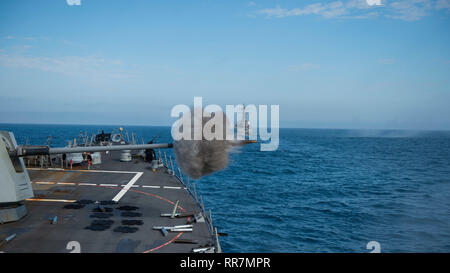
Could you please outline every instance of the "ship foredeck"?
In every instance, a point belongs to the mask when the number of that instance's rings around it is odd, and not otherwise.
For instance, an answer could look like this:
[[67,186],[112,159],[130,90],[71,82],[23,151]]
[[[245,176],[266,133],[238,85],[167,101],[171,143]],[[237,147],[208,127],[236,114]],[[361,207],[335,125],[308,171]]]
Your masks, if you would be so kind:
[[[102,164],[92,166],[89,170],[84,166],[69,169],[49,168],[45,169],[33,168],[28,169],[32,183],[35,197],[26,201],[27,215],[19,221],[0,225],[0,240],[15,234],[15,238],[0,246],[0,251],[9,252],[70,252],[79,249],[82,253],[90,252],[190,252],[195,249],[218,245],[218,240],[213,236],[212,227],[209,219],[187,184],[182,183],[177,177],[168,173],[167,167],[160,167],[154,173],[149,163],[136,158],[129,162],[119,161],[120,152],[111,152],[107,154],[102,153]],[[153,228],[159,226],[171,227],[178,226],[192,225],[192,232],[189,226],[173,231],[169,230],[164,236],[163,231]],[[179,201],[176,213],[184,217],[167,217],[160,214],[172,214],[177,201]],[[203,215],[203,220],[194,221],[195,216],[185,216],[191,214],[198,215],[199,212]],[[216,251],[221,248],[216,246]]]

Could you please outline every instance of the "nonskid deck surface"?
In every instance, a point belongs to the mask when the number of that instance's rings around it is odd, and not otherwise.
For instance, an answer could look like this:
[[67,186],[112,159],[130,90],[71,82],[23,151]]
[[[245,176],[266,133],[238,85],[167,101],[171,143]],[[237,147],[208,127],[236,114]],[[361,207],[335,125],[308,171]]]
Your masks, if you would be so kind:
[[[214,240],[206,222],[192,222],[193,232],[169,232],[165,237],[160,230],[154,230],[153,226],[165,226],[186,225],[192,218],[179,218],[161,217],[161,213],[172,213],[177,200],[179,200],[178,213],[197,213],[201,211],[183,184],[175,177],[167,173],[167,168],[160,168],[153,173],[149,163],[134,158],[131,162],[119,162],[120,152],[112,152],[108,154],[102,154],[102,164],[93,166],[90,170],[83,168],[69,170],[53,169],[28,169],[35,195],[34,200],[25,201],[28,213],[21,221],[0,225],[0,240],[16,233],[16,238],[0,246],[0,252],[71,252],[73,245],[79,244],[82,253],[90,252],[190,252],[195,248],[213,245]],[[98,206],[95,201],[103,202],[106,212],[95,211]],[[195,244],[177,243],[178,239],[191,239]],[[73,201],[81,201],[86,204],[82,207]],[[50,220],[57,216],[55,224]]]

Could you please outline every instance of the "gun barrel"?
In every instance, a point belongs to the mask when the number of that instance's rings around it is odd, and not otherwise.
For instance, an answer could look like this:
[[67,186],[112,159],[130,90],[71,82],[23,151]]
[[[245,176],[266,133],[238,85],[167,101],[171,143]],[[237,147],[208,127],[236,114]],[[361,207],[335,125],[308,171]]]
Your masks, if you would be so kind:
[[174,144],[170,143],[163,144],[147,144],[125,145],[97,146],[77,147],[72,147],[52,148],[48,146],[18,146],[15,151],[10,151],[10,155],[22,157],[22,156],[41,155],[59,154],[70,153],[95,152],[109,151],[130,150],[142,150],[146,149],[167,148],[172,148]]

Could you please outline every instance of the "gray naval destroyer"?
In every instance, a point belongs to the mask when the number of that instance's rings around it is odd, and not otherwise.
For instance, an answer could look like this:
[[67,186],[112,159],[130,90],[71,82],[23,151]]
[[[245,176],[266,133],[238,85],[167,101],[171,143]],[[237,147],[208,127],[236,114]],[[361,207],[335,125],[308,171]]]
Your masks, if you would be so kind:
[[227,236],[223,233],[218,233],[212,222],[211,211],[206,211],[201,197],[197,196],[195,185],[174,165],[172,157],[166,154],[165,149],[172,149],[172,144],[161,144],[155,143],[137,144],[133,135],[132,140],[127,139],[121,128],[118,134],[102,133],[83,138],[77,144],[76,140],[65,147],[53,148],[48,145],[42,146],[18,145],[12,132],[0,131],[0,252],[11,253],[19,252],[24,253],[115,253],[119,252],[148,253],[186,253],[190,252],[209,253],[221,253],[219,236]]

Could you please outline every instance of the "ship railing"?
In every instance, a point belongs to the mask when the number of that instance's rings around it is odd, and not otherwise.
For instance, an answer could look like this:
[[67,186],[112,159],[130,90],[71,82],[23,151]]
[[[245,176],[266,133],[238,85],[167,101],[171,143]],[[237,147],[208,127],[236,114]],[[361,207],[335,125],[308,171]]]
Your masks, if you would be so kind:
[[177,166],[178,176],[176,173],[171,155],[168,161],[166,152],[164,152],[164,159],[159,151],[159,162],[167,169],[168,173],[174,176],[179,181],[194,200],[197,207],[200,211],[207,224],[208,229],[210,233],[213,238],[213,243],[217,253],[218,252],[221,253],[222,252],[220,244],[219,239],[218,240],[219,235],[216,227],[214,227],[212,219],[212,213],[210,208],[208,213],[205,208],[204,203],[202,196],[198,196],[195,184],[194,182],[190,183],[190,177],[185,175],[186,179],[186,183],[183,179],[183,175],[180,168]]

